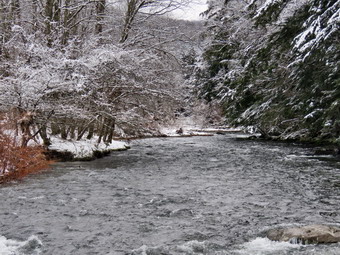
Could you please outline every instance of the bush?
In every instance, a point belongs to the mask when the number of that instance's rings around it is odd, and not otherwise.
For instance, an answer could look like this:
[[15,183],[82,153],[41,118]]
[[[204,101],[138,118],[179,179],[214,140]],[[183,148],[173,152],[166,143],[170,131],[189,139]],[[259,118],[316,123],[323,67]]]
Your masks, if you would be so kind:
[[51,162],[47,160],[44,154],[45,149],[41,146],[20,146],[17,137],[11,134],[10,130],[5,130],[2,122],[0,125],[0,183],[12,179],[22,178],[28,174],[36,172],[46,168]]

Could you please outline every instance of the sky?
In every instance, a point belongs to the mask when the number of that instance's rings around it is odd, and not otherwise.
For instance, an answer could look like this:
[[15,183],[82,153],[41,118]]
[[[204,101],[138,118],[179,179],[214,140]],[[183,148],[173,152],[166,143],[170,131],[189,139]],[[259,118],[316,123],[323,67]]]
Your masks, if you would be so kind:
[[195,0],[195,3],[190,4],[188,7],[174,11],[173,15],[177,18],[179,19],[192,20],[200,20],[203,18],[198,15],[203,12],[207,9],[207,7],[206,0]]

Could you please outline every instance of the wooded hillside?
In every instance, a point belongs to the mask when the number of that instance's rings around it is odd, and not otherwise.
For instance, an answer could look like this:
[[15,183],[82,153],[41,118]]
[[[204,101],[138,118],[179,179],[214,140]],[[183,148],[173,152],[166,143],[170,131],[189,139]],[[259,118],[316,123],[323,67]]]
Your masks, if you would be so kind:
[[207,43],[201,63],[201,67],[196,70],[196,86],[198,95],[210,101],[219,102],[223,107],[227,122],[235,125],[254,126],[266,136],[274,136],[283,139],[316,140],[339,142],[340,132],[340,114],[339,41],[340,2],[335,0],[324,1],[318,0],[293,1],[289,0],[255,0],[243,1],[229,0],[225,1],[213,0],[209,2],[209,10],[205,13],[208,19],[206,36]]
[[28,136],[39,135],[48,145],[50,135],[58,135],[65,139],[75,139],[90,138],[94,135],[98,136],[98,141],[110,142],[113,136],[134,136],[159,134],[158,127],[174,119],[177,110],[181,108],[185,97],[184,86],[183,60],[190,50],[194,51],[198,50],[198,35],[203,25],[199,22],[182,21],[169,18],[165,14],[190,2],[186,0],[146,1],[141,0],[109,1],[46,0],[42,1],[10,0],[0,0],[0,111],[15,122],[28,112],[32,115],[32,121]]

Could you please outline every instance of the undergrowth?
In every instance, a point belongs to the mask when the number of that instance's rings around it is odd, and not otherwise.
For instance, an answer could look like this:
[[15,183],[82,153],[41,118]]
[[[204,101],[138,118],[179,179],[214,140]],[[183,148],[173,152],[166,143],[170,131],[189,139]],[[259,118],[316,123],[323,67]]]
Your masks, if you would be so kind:
[[20,142],[20,133],[16,132],[13,130],[8,129],[8,122],[4,118],[0,118],[0,183],[15,179],[19,179],[29,174],[37,172],[47,168],[51,162],[46,157],[44,153],[45,151],[44,147],[38,145],[23,146]]

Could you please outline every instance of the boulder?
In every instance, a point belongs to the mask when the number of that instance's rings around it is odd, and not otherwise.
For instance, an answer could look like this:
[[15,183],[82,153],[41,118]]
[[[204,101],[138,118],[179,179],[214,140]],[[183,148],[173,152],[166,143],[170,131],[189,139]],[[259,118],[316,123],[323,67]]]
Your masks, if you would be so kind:
[[177,130],[176,131],[177,134],[182,135],[183,134],[183,130],[184,129],[180,128]]
[[340,242],[340,229],[339,227],[323,225],[310,225],[306,226],[286,228],[282,228],[270,230],[267,232],[267,236],[270,240],[275,241],[282,241],[294,243],[309,244],[320,244],[335,243]]

